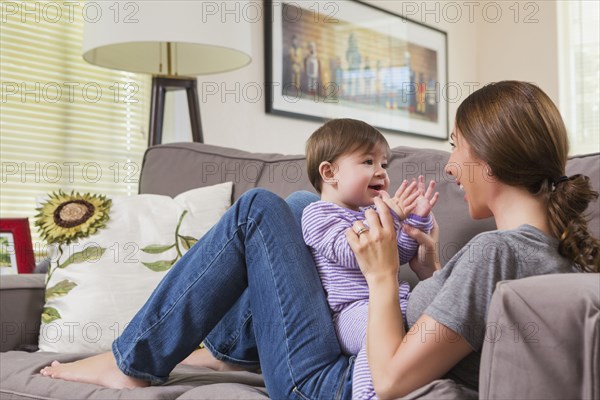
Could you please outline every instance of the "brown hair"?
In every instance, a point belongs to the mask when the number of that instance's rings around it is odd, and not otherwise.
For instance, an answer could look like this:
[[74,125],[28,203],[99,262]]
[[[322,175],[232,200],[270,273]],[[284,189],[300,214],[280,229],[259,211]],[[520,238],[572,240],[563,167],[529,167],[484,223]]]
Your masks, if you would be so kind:
[[456,116],[456,126],[471,148],[475,156],[487,163],[493,175],[499,180],[509,185],[525,187],[532,194],[543,197],[548,206],[548,216],[551,232],[559,241],[559,253],[572,261],[584,272],[598,272],[600,261],[600,240],[591,236],[584,213],[590,202],[598,198],[598,192],[592,190],[588,177],[580,174],[563,179],[558,179],[564,176],[569,146],[566,128],[558,110],[549,97],[538,87],[530,83],[515,81],[503,81],[487,85],[468,96],[458,109]]
[[327,122],[312,134],[306,143],[306,157],[308,177],[313,186],[320,194],[322,186],[322,180],[319,171],[319,166],[324,160],[333,163],[340,156],[361,149],[366,153],[370,151],[378,144],[384,144],[389,152],[389,146],[383,135],[376,129],[370,125],[362,121],[351,119],[334,119]]

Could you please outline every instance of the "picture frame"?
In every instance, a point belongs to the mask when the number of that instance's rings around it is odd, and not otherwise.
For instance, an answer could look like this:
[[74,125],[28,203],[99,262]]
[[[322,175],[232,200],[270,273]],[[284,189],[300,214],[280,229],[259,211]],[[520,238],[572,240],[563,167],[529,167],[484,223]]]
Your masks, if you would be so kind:
[[337,118],[353,118],[362,120],[380,129],[443,140],[448,140],[448,103],[443,97],[448,88],[447,36],[445,32],[360,1],[275,1],[265,0],[265,59],[266,113],[322,121]]
[[18,274],[32,273],[35,268],[35,259],[33,251],[32,242],[28,218],[2,218],[0,221],[0,274]]

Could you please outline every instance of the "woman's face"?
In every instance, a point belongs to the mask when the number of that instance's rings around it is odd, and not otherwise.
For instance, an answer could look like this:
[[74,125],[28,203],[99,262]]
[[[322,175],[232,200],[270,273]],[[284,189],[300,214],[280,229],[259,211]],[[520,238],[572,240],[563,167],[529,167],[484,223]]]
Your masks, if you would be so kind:
[[488,206],[492,191],[492,181],[487,164],[482,161],[473,155],[471,148],[461,135],[459,129],[455,128],[451,135],[451,145],[453,148],[450,158],[446,167],[446,172],[451,175],[456,179],[456,183],[462,188],[465,194],[464,198],[468,205],[469,213],[472,219],[480,219],[489,217],[493,215]]

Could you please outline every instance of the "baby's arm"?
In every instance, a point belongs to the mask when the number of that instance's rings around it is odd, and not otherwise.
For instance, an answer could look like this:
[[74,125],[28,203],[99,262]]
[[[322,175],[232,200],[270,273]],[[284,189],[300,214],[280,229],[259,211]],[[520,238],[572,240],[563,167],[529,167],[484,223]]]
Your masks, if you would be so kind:
[[[401,225],[397,232],[397,242],[400,259],[400,264],[404,264],[411,260],[417,252],[419,245],[416,241],[407,234],[405,232]],[[410,214],[402,223],[416,228],[426,233],[429,233],[433,227],[433,219],[430,212],[426,217],[424,217],[414,214]]]
[[311,204],[305,208],[302,217],[302,230],[304,239],[307,245],[311,247],[322,256],[335,263],[353,269],[359,269],[358,264],[345,235],[345,231],[352,226],[352,222],[339,213],[339,208],[324,202],[317,202]]

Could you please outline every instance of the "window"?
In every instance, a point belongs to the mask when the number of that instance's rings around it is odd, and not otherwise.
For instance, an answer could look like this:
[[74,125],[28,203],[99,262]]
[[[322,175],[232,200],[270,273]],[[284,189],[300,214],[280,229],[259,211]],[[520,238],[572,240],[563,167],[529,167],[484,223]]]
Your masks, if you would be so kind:
[[600,125],[599,121],[600,107],[600,20],[599,13],[600,7],[597,1],[580,0],[576,1],[558,1],[560,72],[560,108],[570,135],[571,149],[570,154],[582,154],[600,151]]
[[1,112],[0,117],[0,158],[2,166],[0,208],[2,218],[29,216],[35,244],[38,237],[33,225],[37,197],[59,189],[66,191],[92,192],[110,195],[136,195],[141,162],[147,141],[145,132],[148,118],[150,77],[96,67],[86,63],[81,56],[83,33],[82,2],[29,2],[2,2],[0,45]]

